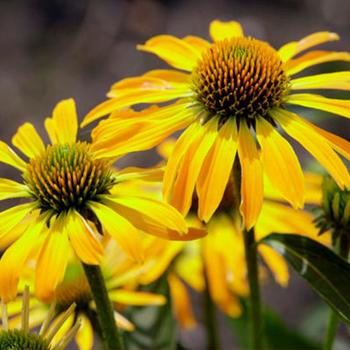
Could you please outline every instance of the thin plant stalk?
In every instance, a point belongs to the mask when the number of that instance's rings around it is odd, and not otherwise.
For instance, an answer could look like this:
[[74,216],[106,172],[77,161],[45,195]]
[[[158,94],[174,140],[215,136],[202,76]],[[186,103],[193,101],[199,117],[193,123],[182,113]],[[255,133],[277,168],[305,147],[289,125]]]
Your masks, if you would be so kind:
[[98,317],[99,322],[102,334],[102,340],[105,350],[124,350],[122,339],[117,326],[114,316],[114,311],[110,300],[108,294],[100,267],[95,265],[91,265],[83,264],[83,266],[96,306]]
[[248,308],[250,319],[250,330],[251,350],[261,350],[263,347],[263,329],[262,320],[261,301],[260,290],[259,277],[257,253],[257,247],[255,239],[255,232],[253,228],[249,230],[244,230],[243,234],[247,268],[248,275],[249,291],[250,289],[249,298],[249,310]]

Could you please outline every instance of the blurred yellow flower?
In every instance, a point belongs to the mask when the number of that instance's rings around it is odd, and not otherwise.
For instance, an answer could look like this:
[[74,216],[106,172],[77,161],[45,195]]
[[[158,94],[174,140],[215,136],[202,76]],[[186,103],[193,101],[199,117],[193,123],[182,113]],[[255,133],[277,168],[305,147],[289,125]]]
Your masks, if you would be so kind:
[[[147,252],[144,246],[143,248],[145,252],[145,263],[141,264],[137,263],[124,254],[123,250],[117,245],[115,241],[110,240],[105,247],[103,258],[100,264],[110,299],[113,303],[115,319],[121,330],[134,331],[134,325],[125,318],[121,313],[125,306],[163,305],[166,301],[164,296],[146,292],[137,291],[138,283],[140,277],[154,266],[147,264]],[[55,312],[57,317],[60,318],[72,304],[76,305],[74,311],[66,321],[63,326],[63,330],[67,331],[73,326],[76,319],[81,319],[81,326],[75,336],[75,340],[80,350],[92,350],[94,342],[94,333],[99,334],[97,316],[95,304],[88,283],[81,265],[77,259],[72,256],[67,268],[64,280],[58,285],[50,303],[55,304]],[[47,312],[48,305],[38,302],[33,295],[31,302],[30,313],[34,316],[32,320],[29,324],[29,328],[35,328],[43,321]],[[20,311],[18,307],[21,298],[19,297],[9,304],[9,309],[10,325],[17,326],[21,321]],[[21,290],[24,284],[30,283],[31,279],[30,273],[26,280],[21,283],[19,290]],[[145,234],[140,236],[141,243],[149,238]],[[181,244],[181,242],[173,242],[176,244]]]
[[[207,223],[220,204],[237,154],[242,172],[240,209],[247,229],[255,225],[262,207],[264,187],[263,175],[264,173],[282,197],[296,208],[302,208],[304,204],[304,176],[297,157],[289,142],[280,134],[278,127],[297,141],[321,163],[341,188],[350,187],[350,175],[336,151],[350,160],[350,143],[312,124],[296,114],[286,109],[285,105],[296,105],[318,109],[350,118],[350,101],[333,99],[310,93],[296,93],[300,90],[327,89],[350,90],[350,72],[346,71],[293,78],[293,76],[316,64],[341,60],[350,62],[350,54],[345,52],[319,51],[304,52],[317,45],[339,39],[336,34],[328,32],[318,32],[287,44],[276,50],[264,41],[245,36],[239,22],[222,22],[215,20],[210,25],[211,42],[195,36],[187,36],[181,39],[170,35],[158,35],[137,48],[156,55],[173,67],[187,73],[174,70],[154,70],[138,77],[127,78],[113,85],[108,94],[110,99],[94,108],[85,118],[83,126],[113,111],[111,117],[103,122],[93,131],[94,151],[98,154],[117,156],[122,153],[150,149],[177,130],[186,129],[178,140],[168,162],[164,179],[164,192],[166,199],[185,215],[191,207],[193,191],[198,195],[198,216]],[[132,105],[169,102],[178,100],[158,107],[153,106],[138,113],[118,110]]]
[[89,143],[77,141],[78,123],[75,104],[73,99],[61,101],[55,108],[52,117],[46,119],[45,126],[52,144],[46,146],[32,124],[26,123],[20,127],[11,142],[29,159],[26,163],[5,143],[0,140],[0,161],[8,164],[21,171],[23,179],[22,183],[0,177],[0,200],[11,198],[28,198],[26,203],[13,206],[0,213],[0,247],[6,249],[0,261],[0,296],[7,301],[15,297],[18,279],[23,267],[30,258],[37,260],[35,289],[38,297],[42,300],[49,300],[58,284],[62,281],[68,260],[69,252],[72,248],[82,262],[93,265],[100,264],[103,252],[103,239],[105,233],[115,239],[125,252],[138,261],[143,259],[139,245],[140,230],[149,233],[170,239],[189,239],[201,237],[204,233],[198,230],[189,230],[183,217],[172,207],[159,201],[134,193],[118,192],[119,187],[126,181],[140,177],[154,176],[153,170],[138,173],[133,169],[116,172],[111,169],[111,160],[103,158],[100,151],[98,158]]
[[[70,305],[64,313],[59,317],[55,317],[53,312],[55,308],[51,307],[49,311],[44,313],[41,322],[37,323],[40,329],[38,334],[30,331],[30,325],[33,315],[30,308],[29,289],[25,287],[22,297],[14,304],[12,303],[9,305],[2,303],[1,307],[2,319],[2,326],[0,329],[0,349],[31,350],[64,350],[73,338],[75,337],[81,326],[81,319],[75,318],[68,330],[64,325],[67,319],[72,317],[75,309],[75,305]],[[19,321],[15,326],[9,318],[9,314],[15,308],[22,314],[18,317]]]

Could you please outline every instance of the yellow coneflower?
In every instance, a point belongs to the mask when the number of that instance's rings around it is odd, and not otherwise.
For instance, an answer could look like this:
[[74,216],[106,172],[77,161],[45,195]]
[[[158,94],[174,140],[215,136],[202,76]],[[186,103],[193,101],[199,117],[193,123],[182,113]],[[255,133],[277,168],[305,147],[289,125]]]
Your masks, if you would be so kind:
[[[85,125],[111,112],[115,112],[94,131],[93,136],[95,153],[115,156],[122,152],[145,150],[158,144],[165,138],[177,130],[186,129],[178,140],[167,166],[164,181],[164,193],[166,198],[185,215],[189,211],[194,190],[198,196],[198,213],[201,220],[208,221],[221,202],[236,156],[239,158],[242,175],[240,209],[247,229],[251,228],[256,222],[263,205],[263,173],[283,197],[297,209],[304,205],[304,178],[297,156],[289,143],[279,132],[279,127],[297,141],[321,163],[341,188],[350,187],[350,176],[345,166],[336,152],[350,160],[350,143],[316,126],[285,108],[289,105],[297,105],[326,111],[350,118],[350,101],[328,98],[310,93],[298,93],[299,90],[327,89],[350,90],[350,72],[346,71],[293,78],[293,76],[316,64],[340,60],[350,61],[350,54],[345,52],[317,51],[306,51],[314,46],[338,39],[336,34],[328,32],[318,32],[287,44],[276,50],[264,41],[245,36],[239,22],[222,22],[215,20],[210,25],[210,33],[213,43],[195,36],[187,36],[181,39],[170,35],[158,35],[137,48],[155,54],[177,70],[153,70],[141,76],[125,79],[113,85],[108,95],[110,99],[94,108],[86,117],[83,123]],[[152,107],[139,113],[130,111],[116,112],[123,107],[144,103],[158,103],[169,102],[159,107]]]
[[52,144],[46,146],[32,124],[26,123],[20,127],[11,142],[29,159],[26,163],[5,143],[0,140],[0,161],[15,167],[21,171],[23,179],[22,183],[0,177],[0,200],[11,198],[28,198],[26,203],[14,206],[0,213],[0,247],[7,248],[0,261],[0,295],[7,301],[15,297],[18,279],[22,269],[28,259],[33,258],[37,261],[35,287],[37,296],[42,300],[48,300],[52,297],[55,287],[62,281],[68,260],[69,252],[72,248],[81,261],[89,265],[99,265],[103,252],[103,235],[107,234],[117,241],[124,251],[135,259],[142,260],[138,243],[140,230],[170,239],[188,239],[199,237],[204,233],[197,230],[189,231],[183,218],[175,209],[164,203],[132,193],[118,192],[118,188],[126,181],[138,176],[147,177],[148,173],[143,171],[139,176],[133,169],[117,172],[112,171],[110,159],[101,159],[101,152],[97,158],[90,143],[77,141],[78,124],[74,100],[70,99],[61,102],[55,107],[52,117],[46,119],[45,126]]
[[[143,274],[150,270],[154,266],[147,263],[147,256],[144,264],[139,264],[127,257],[120,248],[114,241],[109,241],[104,251],[104,255],[100,265],[106,284],[110,300],[113,302],[115,320],[120,329],[127,331],[134,331],[134,325],[121,314],[125,306],[163,305],[166,301],[164,296],[137,290],[138,285],[138,281]],[[64,280],[58,285],[50,303],[54,303],[56,316],[59,318],[67,311],[72,304],[76,305],[74,311],[66,321],[64,325],[64,329],[70,329],[73,325],[76,319],[81,319],[81,326],[75,337],[75,341],[80,350],[89,350],[93,348],[94,342],[94,333],[101,335],[101,331],[98,327],[96,308],[89,285],[79,261],[78,262],[73,256],[67,268]],[[44,320],[49,305],[37,301],[33,295],[31,302],[30,314],[36,315],[29,324],[30,329],[36,327]],[[18,307],[20,298],[19,296],[13,302],[9,304],[9,311],[10,323],[14,325],[18,324],[21,320]],[[148,239],[147,235],[143,235],[142,241]],[[181,242],[174,242],[174,244],[181,244]]]
[[81,325],[81,321],[79,318],[74,320],[68,330],[62,330],[67,319],[71,318],[75,309],[75,305],[69,306],[65,312],[59,317],[54,317],[54,303],[49,311],[45,313],[45,316],[42,321],[39,333],[30,332],[30,320],[31,316],[29,294],[29,289],[25,287],[23,294],[20,321],[20,328],[14,328],[10,327],[11,321],[8,316],[8,305],[2,302],[1,308],[2,318],[2,326],[0,329],[0,349],[31,350],[64,350],[70,342],[76,335]]

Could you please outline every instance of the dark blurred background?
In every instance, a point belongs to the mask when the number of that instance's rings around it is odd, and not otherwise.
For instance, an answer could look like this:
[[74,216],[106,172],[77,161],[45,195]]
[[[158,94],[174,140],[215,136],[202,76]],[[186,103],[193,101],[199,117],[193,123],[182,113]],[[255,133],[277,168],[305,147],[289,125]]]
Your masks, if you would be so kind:
[[[208,26],[211,19],[237,20],[242,23],[245,33],[267,41],[277,48],[286,42],[298,39],[314,31],[327,30],[341,34],[341,41],[327,45],[331,49],[350,51],[350,0],[344,0],[204,0],[200,1],[146,0],[125,1],[117,0],[90,1],[74,0],[39,0],[35,1],[13,0],[9,1],[1,0],[0,5],[0,126],[0,138],[8,143],[18,127],[25,121],[31,121],[44,134],[43,119],[50,115],[53,107],[61,99],[72,97],[76,98],[80,120],[93,106],[102,101],[111,84],[121,78],[142,73],[146,70],[164,66],[157,58],[137,51],[135,46],[156,34],[168,33],[180,36],[191,34],[208,37]],[[283,318],[290,326],[307,329],[307,317],[315,317],[320,327],[313,326],[307,331],[321,337],[327,313],[318,307],[320,299],[297,277],[293,277],[289,288],[283,289],[270,282],[264,290],[264,298]],[[326,119],[324,113],[310,115],[329,129],[347,137],[350,124],[338,117]],[[191,333],[185,333],[183,339],[191,345],[195,339],[196,348],[201,349],[204,343],[202,329],[198,329]],[[347,64],[317,66],[313,71],[330,71],[350,68]],[[1,178],[15,173],[8,167],[0,166]],[[229,332],[224,326],[221,331],[226,338]],[[128,161],[138,159],[129,157]]]

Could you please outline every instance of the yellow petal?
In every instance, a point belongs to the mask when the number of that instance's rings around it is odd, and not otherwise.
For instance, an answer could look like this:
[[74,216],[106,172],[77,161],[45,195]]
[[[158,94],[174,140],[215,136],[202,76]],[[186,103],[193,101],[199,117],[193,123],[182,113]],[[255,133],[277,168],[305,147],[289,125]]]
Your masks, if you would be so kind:
[[115,131],[107,137],[107,135],[102,135],[100,140],[94,139],[92,147],[97,157],[116,157],[131,152],[147,150],[157,145],[167,137],[175,132],[188,126],[193,121],[194,116],[191,110],[186,108],[182,105],[171,105],[173,106],[163,108],[159,111],[163,115],[164,119],[155,121],[151,120],[147,121],[142,121],[137,128],[137,121],[134,123],[127,124],[123,121],[116,120],[111,127]]
[[66,225],[65,229],[74,250],[80,260],[87,264],[94,265],[98,265],[101,261],[103,253],[103,247],[99,236],[88,223],[77,211],[71,211],[67,214]]
[[216,140],[204,162],[197,183],[197,190],[199,201],[198,216],[207,223],[221,202],[229,177],[231,173],[237,149],[237,131],[236,122],[234,121],[227,121],[222,127],[219,132]]
[[198,138],[202,130],[202,126],[198,123],[193,123],[185,130],[176,142],[172,152],[169,157],[165,171],[163,182],[163,193],[165,198],[169,201],[173,187],[176,178],[179,165],[183,157],[188,151],[193,142]]
[[118,172],[117,176],[118,182],[131,181],[139,180],[159,182],[163,180],[162,179],[164,174],[164,169],[163,167],[159,168],[144,168],[132,167],[128,167]]
[[350,188],[350,176],[344,164],[328,143],[327,139],[320,134],[314,129],[307,125],[301,117],[291,112],[281,109],[277,109],[270,112],[272,116],[292,138],[296,139],[299,143],[319,161],[332,176],[341,188],[345,187]]
[[291,42],[286,44],[279,49],[278,52],[283,62],[287,61],[299,53],[317,45],[327,42],[337,40],[340,38],[336,33],[328,32],[316,32],[305,37],[300,40],[295,42]]
[[82,313],[80,313],[79,316],[80,322],[81,320],[81,325],[79,329],[75,338],[76,341],[80,350],[91,350],[93,349],[94,337],[94,333],[90,320]]
[[0,141],[0,162],[10,165],[22,171],[25,171],[27,167],[27,164],[10,148],[7,144],[2,141]]
[[100,221],[104,229],[120,246],[124,252],[137,261],[142,261],[143,257],[142,252],[140,246],[135,242],[138,242],[140,238],[140,235],[137,229],[127,220],[122,216],[112,209],[107,206],[100,203],[94,202],[90,202],[89,205]]
[[54,109],[52,118],[47,118],[45,121],[45,127],[51,140],[52,144],[59,143],[72,143],[76,141],[76,139],[78,128],[78,120],[75,103],[73,99],[68,99],[62,101],[58,103]]
[[197,49],[200,54],[201,54],[210,47],[210,43],[206,40],[200,37],[194,36],[187,36],[182,39],[193,47]]
[[318,89],[331,89],[346,90],[350,90],[350,72],[346,71],[344,72],[340,72],[321,74],[304,77],[291,80],[291,86],[292,90]]
[[278,189],[282,196],[296,208],[302,208],[304,204],[304,176],[298,159],[293,149],[286,139],[284,139],[273,126],[264,119],[262,118],[258,120],[257,119],[256,128],[257,137],[261,146],[263,167],[272,185]]
[[2,200],[12,198],[30,197],[29,190],[27,186],[14,181],[8,179],[0,178],[0,200]]
[[[6,236],[15,226],[19,224],[30,211],[33,210],[33,203],[27,203],[19,205],[18,205],[4,211],[0,212],[0,241],[1,243],[3,240]],[[2,244],[0,243],[0,247]]]
[[31,123],[25,123],[19,128],[14,136],[13,135],[12,141],[13,145],[17,147],[23,153],[30,158],[33,158],[41,154],[45,149],[44,143],[34,127]]
[[133,90],[128,94],[124,94],[116,98],[112,98],[98,105],[89,112],[85,117],[81,125],[82,127],[100,118],[105,115],[123,108],[143,103],[159,103],[169,101],[183,97],[190,96],[194,93],[186,85],[186,88],[167,89],[157,90],[143,90],[137,89]]
[[263,198],[263,183],[262,168],[259,155],[254,138],[252,136],[245,122],[241,122],[240,126],[238,139],[239,143],[238,147],[238,151],[241,167],[241,201],[240,210],[244,220],[244,224],[247,230],[248,230],[254,226],[261,210]]
[[288,61],[286,65],[285,69],[288,75],[293,75],[298,73],[309,67],[319,64],[328,62],[337,61],[350,61],[350,54],[346,52],[340,52],[318,51],[313,51],[293,60]]
[[119,313],[115,311],[114,313],[114,317],[116,322],[118,326],[118,327],[122,329],[130,332],[134,330],[135,328],[135,327],[132,323]]
[[168,276],[168,280],[171,294],[176,316],[181,326],[186,329],[190,329],[195,327],[197,323],[195,318],[190,299],[190,295],[185,286],[181,281],[176,275],[172,273]]
[[270,269],[273,273],[276,280],[282,287],[286,287],[288,285],[289,277],[288,266],[286,262],[283,257],[270,247],[265,245],[259,245],[258,249],[263,258]]
[[218,133],[217,128],[218,119],[213,118],[206,123],[205,125],[201,126],[201,130],[196,139],[192,143],[183,158],[181,162],[175,182],[170,203],[176,208],[185,216],[188,212],[192,204],[192,198],[196,183],[205,158],[214,143]]
[[20,238],[7,249],[1,258],[0,263],[0,295],[4,300],[6,302],[12,300],[16,297],[18,281],[20,276],[23,271],[23,268],[27,260],[31,255],[36,246],[41,232],[45,223],[43,222],[31,226]]
[[176,230],[184,234],[187,232],[187,225],[183,217],[176,209],[169,205],[160,201],[155,200],[150,198],[134,197],[128,197],[106,196],[107,200],[106,201],[107,205],[109,201],[134,210],[139,212],[144,215],[148,217],[157,224],[173,230]]
[[149,40],[143,45],[139,45],[136,47],[140,50],[152,53],[156,55],[165,61],[170,65],[176,68],[181,69],[188,71],[192,71],[193,67],[196,65],[197,61],[201,56],[197,49],[193,47],[184,40],[182,40],[170,35],[160,35],[154,37]]
[[163,305],[166,303],[166,299],[163,295],[159,295],[151,293],[119,289],[117,290],[113,290],[108,293],[111,300],[118,303],[128,305],[142,306],[145,305]]
[[217,20],[215,20],[210,23],[210,28],[209,30],[211,38],[215,41],[222,41],[222,40],[231,38],[236,37],[240,37],[244,35],[243,32],[241,25],[238,22],[234,21],[224,22]]

